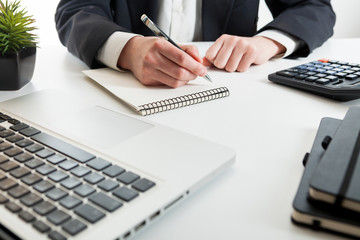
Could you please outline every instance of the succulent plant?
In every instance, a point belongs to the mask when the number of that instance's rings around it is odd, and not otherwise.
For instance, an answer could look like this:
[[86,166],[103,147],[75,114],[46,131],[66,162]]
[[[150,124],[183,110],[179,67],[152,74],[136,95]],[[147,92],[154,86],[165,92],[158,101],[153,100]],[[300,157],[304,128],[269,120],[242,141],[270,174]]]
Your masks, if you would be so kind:
[[30,47],[36,47],[38,43],[37,40],[37,35],[30,33],[38,28],[31,26],[35,21],[32,17],[27,15],[27,11],[20,8],[20,1],[18,0],[11,2],[0,0],[0,51],[2,55],[9,52],[17,52],[23,48]]

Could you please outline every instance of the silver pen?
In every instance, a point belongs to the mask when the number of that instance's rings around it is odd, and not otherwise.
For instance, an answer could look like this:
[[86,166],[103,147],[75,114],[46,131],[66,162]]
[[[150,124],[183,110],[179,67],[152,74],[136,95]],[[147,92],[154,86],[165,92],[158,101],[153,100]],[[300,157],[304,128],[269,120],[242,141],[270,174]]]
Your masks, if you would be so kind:
[[[144,14],[141,17],[142,22],[152,31],[155,35],[163,37],[173,45],[181,50],[183,50],[167,35],[154,23]],[[213,82],[212,81],[209,75],[207,74],[203,77],[207,80],[211,82]]]

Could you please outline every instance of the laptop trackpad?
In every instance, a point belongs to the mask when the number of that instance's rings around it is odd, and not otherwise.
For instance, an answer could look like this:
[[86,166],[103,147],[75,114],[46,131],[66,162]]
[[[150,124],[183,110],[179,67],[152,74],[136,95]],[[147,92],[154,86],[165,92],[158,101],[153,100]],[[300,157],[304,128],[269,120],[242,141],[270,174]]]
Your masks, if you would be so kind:
[[110,148],[117,145],[123,141],[135,136],[153,127],[153,125],[121,114],[98,106],[94,106],[85,110],[73,113],[65,117],[55,121],[50,124],[65,133],[75,137],[79,140],[82,140],[96,146],[103,148]]

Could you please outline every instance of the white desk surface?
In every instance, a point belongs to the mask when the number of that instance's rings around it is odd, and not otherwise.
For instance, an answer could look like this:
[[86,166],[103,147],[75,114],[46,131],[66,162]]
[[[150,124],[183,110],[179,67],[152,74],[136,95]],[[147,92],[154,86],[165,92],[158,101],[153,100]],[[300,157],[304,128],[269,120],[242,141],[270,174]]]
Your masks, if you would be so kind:
[[[45,88],[58,88],[71,93],[80,95],[110,109],[126,113],[138,118],[152,120],[217,142],[232,147],[238,153],[235,165],[179,205],[137,236],[136,240],[150,239],[163,240],[204,239],[210,240],[265,239],[339,239],[338,236],[299,227],[291,223],[290,218],[293,200],[303,171],[302,160],[305,153],[310,150],[321,118],[326,117],[343,118],[349,107],[360,105],[360,100],[345,102],[339,102],[275,84],[267,80],[267,75],[278,70],[321,58],[327,58],[360,63],[360,39],[331,39],[307,58],[293,60],[277,59],[260,66],[254,66],[245,73],[229,73],[213,69],[208,72],[213,80],[230,89],[230,97],[144,117],[139,116],[83,75],[80,71],[88,68],[80,61],[68,53],[62,45],[44,46],[38,50],[36,68],[32,81],[19,91],[0,91],[0,101],[8,99]],[[209,43],[198,43],[200,52],[204,52]]]

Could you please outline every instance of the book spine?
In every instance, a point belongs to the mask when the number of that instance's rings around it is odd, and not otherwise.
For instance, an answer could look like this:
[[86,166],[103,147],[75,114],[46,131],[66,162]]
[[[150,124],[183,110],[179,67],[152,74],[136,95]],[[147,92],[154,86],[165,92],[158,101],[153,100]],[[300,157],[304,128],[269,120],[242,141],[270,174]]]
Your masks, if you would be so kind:
[[212,100],[229,96],[229,90],[225,87],[221,87],[219,88],[211,89],[206,91],[185,95],[178,97],[155,102],[139,106],[139,110],[140,114],[144,116],[152,114],[170,110],[187,106],[204,102],[210,101]]

